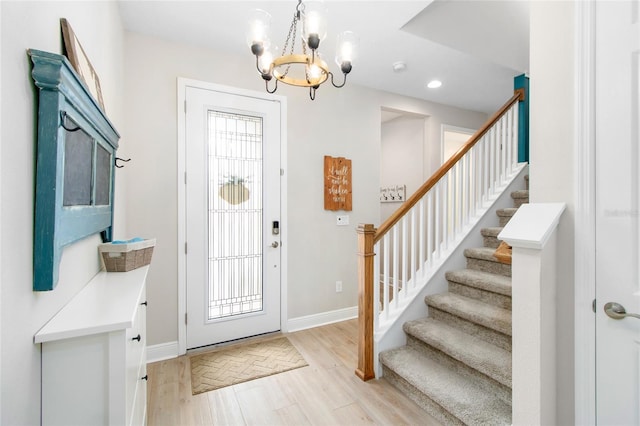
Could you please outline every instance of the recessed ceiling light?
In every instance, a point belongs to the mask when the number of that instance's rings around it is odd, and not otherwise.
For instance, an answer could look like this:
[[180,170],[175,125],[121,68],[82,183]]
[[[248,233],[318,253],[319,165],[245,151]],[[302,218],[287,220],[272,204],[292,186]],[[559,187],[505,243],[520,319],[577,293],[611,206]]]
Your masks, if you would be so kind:
[[442,82],[438,80],[431,80],[427,85],[427,87],[431,89],[438,88],[442,86]]

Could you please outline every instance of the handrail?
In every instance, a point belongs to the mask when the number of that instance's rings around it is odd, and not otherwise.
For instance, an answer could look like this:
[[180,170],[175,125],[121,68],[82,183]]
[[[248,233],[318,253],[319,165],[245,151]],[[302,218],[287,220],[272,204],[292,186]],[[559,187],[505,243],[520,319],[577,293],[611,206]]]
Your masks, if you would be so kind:
[[514,94],[491,118],[448,160],[409,198],[378,228],[374,237],[374,243],[376,243],[414,206],[422,199],[427,192],[433,188],[438,181],[479,141],[504,114],[510,109],[515,102],[523,101],[525,96],[525,90],[522,88],[514,91]]

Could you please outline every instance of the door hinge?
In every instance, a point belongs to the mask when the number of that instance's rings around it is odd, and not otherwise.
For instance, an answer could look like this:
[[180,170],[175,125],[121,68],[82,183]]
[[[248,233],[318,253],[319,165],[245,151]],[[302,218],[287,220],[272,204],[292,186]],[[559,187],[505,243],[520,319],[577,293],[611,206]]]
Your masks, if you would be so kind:
[[592,303],[592,309],[595,314],[596,312],[596,299],[594,299]]
[[185,320],[184,318],[185,322],[185,326],[186,325],[188,324],[187,317],[187,313],[185,313]]
[[184,249],[185,254],[187,254],[187,242],[185,242]]
[[280,175],[283,176],[284,176],[284,169],[280,169]]
[[186,115],[187,111],[187,102],[185,99],[184,104],[184,112]]
[[184,176],[184,183],[186,186],[187,182],[187,174],[185,171]]

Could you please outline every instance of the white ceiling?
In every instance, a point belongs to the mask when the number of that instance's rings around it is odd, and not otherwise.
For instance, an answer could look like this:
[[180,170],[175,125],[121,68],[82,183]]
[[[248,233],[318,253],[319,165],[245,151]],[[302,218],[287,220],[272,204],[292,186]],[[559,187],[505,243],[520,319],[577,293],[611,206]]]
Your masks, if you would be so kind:
[[[328,36],[319,49],[335,73],[340,73],[332,60],[335,49],[335,34],[346,29],[356,32],[360,38],[359,53],[347,82],[468,109],[492,113],[513,94],[513,77],[528,71],[528,2],[515,0],[435,0],[352,1],[324,0],[328,10]],[[175,1],[121,0],[119,5],[125,28],[130,31],[146,34],[169,40],[203,46],[218,50],[252,55],[244,40],[248,11],[258,8],[268,11],[273,16],[272,37],[277,44],[283,46],[298,0],[264,1]],[[426,89],[425,84],[433,79],[440,79],[444,85],[438,89]],[[392,64],[398,61],[406,62],[406,70],[401,73],[393,72]]]

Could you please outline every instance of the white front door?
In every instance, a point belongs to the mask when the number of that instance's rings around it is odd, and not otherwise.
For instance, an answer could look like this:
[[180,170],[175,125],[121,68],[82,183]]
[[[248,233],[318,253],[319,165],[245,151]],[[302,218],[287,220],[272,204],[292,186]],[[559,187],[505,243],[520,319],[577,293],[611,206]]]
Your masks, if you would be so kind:
[[280,192],[281,105],[278,101],[231,93],[225,90],[217,90],[186,86],[185,93],[186,106],[185,127],[186,188],[185,193],[185,230],[187,247],[186,262],[187,313],[186,341],[188,349],[280,330]]
[[[640,5],[637,1],[596,2],[596,94],[595,98],[596,112],[596,363],[596,409],[597,423],[601,425],[640,425],[640,318],[628,317],[622,318],[622,306],[629,313],[640,314],[640,172],[640,28]],[[621,319],[614,319],[605,313],[606,305],[613,316]]]

